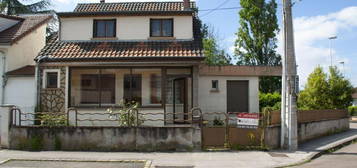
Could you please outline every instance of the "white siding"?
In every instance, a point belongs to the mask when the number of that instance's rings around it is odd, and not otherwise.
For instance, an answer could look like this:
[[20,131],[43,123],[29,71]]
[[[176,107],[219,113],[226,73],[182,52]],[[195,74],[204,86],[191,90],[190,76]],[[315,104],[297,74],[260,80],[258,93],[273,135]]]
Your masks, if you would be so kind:
[[357,99],[354,99],[353,101],[353,105],[356,106],[357,106]]
[[61,40],[67,40],[71,41],[76,40],[91,40],[93,36],[93,19],[117,19],[117,32],[116,32],[118,40],[147,40],[150,36],[150,18],[174,18],[174,38],[182,40],[188,40],[193,39],[193,29],[192,16],[137,16],[122,16],[120,17],[90,17],[68,18],[61,18]]

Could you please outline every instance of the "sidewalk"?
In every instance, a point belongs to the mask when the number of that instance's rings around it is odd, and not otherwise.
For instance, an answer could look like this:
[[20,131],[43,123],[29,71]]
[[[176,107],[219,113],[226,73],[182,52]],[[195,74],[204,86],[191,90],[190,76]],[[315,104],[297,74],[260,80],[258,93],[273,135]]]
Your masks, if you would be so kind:
[[351,123],[351,130],[338,134],[317,139],[301,145],[298,151],[292,153],[284,151],[259,152],[255,151],[229,152],[195,152],[189,153],[185,152],[159,153],[145,153],[123,152],[59,152],[55,151],[37,152],[18,151],[10,150],[0,150],[0,162],[9,159],[47,159],[80,160],[148,160],[152,161],[152,167],[159,166],[193,166],[196,168],[212,168],[255,167],[277,167],[301,163],[312,158],[314,156],[320,152],[357,138],[357,123]]

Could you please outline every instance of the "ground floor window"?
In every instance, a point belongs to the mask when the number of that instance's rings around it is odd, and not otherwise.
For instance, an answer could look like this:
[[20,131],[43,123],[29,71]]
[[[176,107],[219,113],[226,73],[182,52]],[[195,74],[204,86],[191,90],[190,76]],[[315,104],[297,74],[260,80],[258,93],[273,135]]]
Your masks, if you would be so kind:
[[162,107],[162,74],[163,68],[85,68],[79,67],[81,68],[71,68],[70,77],[70,104],[72,107],[89,106],[109,106],[118,105],[121,100],[138,102],[141,107]]

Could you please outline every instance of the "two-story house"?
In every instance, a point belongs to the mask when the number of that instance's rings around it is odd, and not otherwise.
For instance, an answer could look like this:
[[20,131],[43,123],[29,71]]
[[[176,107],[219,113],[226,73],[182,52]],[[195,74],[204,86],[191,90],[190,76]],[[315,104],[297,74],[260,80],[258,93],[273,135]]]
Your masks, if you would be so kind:
[[35,80],[35,62],[34,60],[40,51],[46,44],[46,30],[47,24],[53,16],[40,14],[12,16],[0,14],[0,105],[5,104],[14,104],[20,107],[27,112],[33,112],[35,107],[36,87]]
[[[238,67],[234,66],[212,67],[203,64],[204,56],[201,37],[200,26],[194,2],[187,0],[175,2],[141,2],[107,3],[103,0],[99,3],[78,4],[74,11],[57,13],[60,23],[58,39],[47,45],[35,60],[39,63],[38,80],[39,87],[38,102],[43,111],[64,112],[71,107],[77,108],[79,112],[88,113],[98,113],[105,112],[107,108],[117,104],[122,100],[139,102],[141,113],[155,113],[159,115],[146,115],[147,118],[161,119],[161,122],[145,122],[144,125],[163,125],[177,123],[191,119],[188,114],[193,107],[199,107],[205,112],[259,112],[258,87],[258,77],[262,75],[279,75],[280,69],[272,67]],[[82,122],[81,125],[96,125],[96,122]],[[88,118],[97,118],[101,116],[92,115]]]

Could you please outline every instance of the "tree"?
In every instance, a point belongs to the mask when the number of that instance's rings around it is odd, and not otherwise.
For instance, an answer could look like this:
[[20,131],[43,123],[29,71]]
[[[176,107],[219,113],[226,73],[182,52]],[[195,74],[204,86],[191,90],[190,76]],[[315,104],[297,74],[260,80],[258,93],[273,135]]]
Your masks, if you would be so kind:
[[[275,0],[271,0],[269,3],[264,0],[241,0],[240,4],[242,8],[239,12],[240,20],[240,26],[237,33],[237,39],[235,43],[235,55],[238,60],[237,65],[262,66],[277,66],[281,65],[281,56],[276,53],[277,43],[277,39],[276,37],[279,31],[278,20],[276,14],[277,4]],[[260,77],[260,91],[264,93],[272,93],[281,90],[281,77]]]
[[[30,4],[24,4],[18,0],[0,0],[0,13],[3,13],[9,15],[13,15],[27,13],[32,13],[40,11],[46,9],[49,5],[50,7],[50,1],[48,0],[41,0],[37,2]],[[29,0],[25,0],[23,1],[27,1]]]
[[205,24],[204,24],[201,29],[202,36],[202,40],[204,51],[205,57],[205,63],[209,65],[226,65],[230,64],[231,59],[229,54],[226,53],[218,44],[218,38],[216,34],[214,32],[213,28]]
[[339,109],[347,109],[349,105],[350,106],[352,101],[353,101],[352,95],[353,91],[353,87],[350,82],[350,81],[344,78],[344,77],[337,68],[337,67],[334,66],[329,68],[329,77],[328,81],[329,87],[329,91],[330,103],[333,105],[332,108]]
[[330,73],[327,79],[327,74],[323,71],[322,67],[317,67],[309,76],[307,84],[302,92],[300,92],[298,99],[298,105],[300,109],[307,110],[333,109],[347,109],[351,105],[353,88],[349,80],[345,79],[341,74],[336,67],[331,67],[329,71]]
[[329,96],[328,91],[329,93],[329,89],[327,81],[327,74],[323,71],[322,67],[318,67],[309,75],[307,83],[304,90],[300,92],[298,99],[298,103],[299,109],[308,110],[312,109],[316,110],[323,109],[329,109],[330,107],[328,100]]

